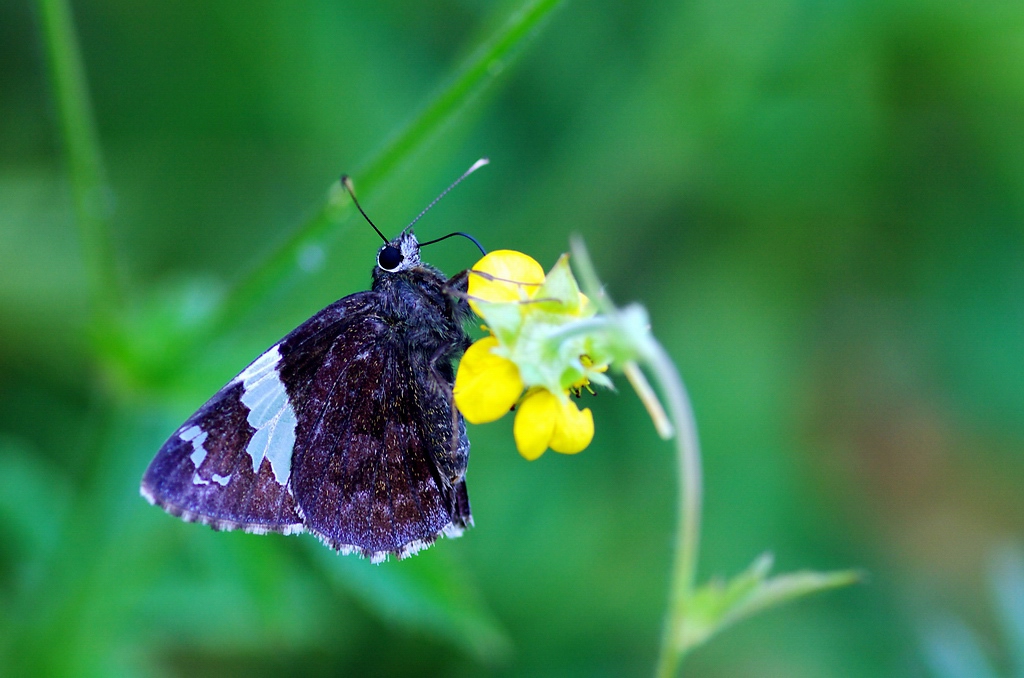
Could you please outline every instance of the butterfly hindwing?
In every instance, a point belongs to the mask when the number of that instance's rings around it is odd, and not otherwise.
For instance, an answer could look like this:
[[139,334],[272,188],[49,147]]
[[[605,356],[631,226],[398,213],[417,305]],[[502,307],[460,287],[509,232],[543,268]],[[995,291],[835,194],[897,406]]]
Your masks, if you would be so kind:
[[432,543],[441,533],[458,534],[471,517],[463,479],[469,446],[461,416],[451,407],[450,378],[440,373],[426,354],[408,350],[381,318],[367,314],[345,328],[328,352],[312,384],[306,409],[299,413],[301,435],[296,453],[292,487],[307,527],[332,548],[346,552],[357,551],[377,561],[390,552],[404,556]]

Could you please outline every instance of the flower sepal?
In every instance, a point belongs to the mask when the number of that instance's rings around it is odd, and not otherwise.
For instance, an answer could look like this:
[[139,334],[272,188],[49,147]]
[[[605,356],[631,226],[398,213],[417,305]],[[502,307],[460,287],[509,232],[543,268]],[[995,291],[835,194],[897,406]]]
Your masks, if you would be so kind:
[[568,254],[562,254],[556,263],[548,273],[533,297],[538,308],[543,311],[580,318],[593,316],[596,310],[579,288],[578,284],[570,268]]

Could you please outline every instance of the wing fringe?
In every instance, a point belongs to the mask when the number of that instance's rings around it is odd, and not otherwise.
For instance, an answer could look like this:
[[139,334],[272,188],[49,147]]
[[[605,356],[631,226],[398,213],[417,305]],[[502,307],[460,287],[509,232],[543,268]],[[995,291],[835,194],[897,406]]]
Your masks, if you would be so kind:
[[[455,538],[462,537],[466,525],[460,525],[453,521],[432,536],[408,542],[398,549],[383,551],[368,550],[354,545],[340,543],[327,536],[311,530],[310,533],[314,535],[326,546],[341,555],[357,555],[361,558],[367,559],[374,564],[380,564],[388,561],[390,556],[394,556],[399,560],[403,560],[414,555],[432,546],[440,537]],[[471,518],[467,525],[472,525]]]
[[301,523],[288,524],[280,526],[256,523],[244,523],[237,521],[216,518],[190,510],[167,501],[163,501],[154,495],[146,485],[142,483],[139,494],[151,504],[162,508],[170,515],[177,517],[186,522],[202,524],[207,526],[216,531],[234,531],[239,530],[252,534],[262,535],[272,533],[278,533],[286,535],[300,534],[306,531],[305,526]]

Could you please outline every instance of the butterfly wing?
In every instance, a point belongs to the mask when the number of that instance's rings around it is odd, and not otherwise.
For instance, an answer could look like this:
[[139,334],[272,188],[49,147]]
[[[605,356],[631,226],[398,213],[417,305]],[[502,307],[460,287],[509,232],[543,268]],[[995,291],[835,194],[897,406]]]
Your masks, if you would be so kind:
[[189,418],[162,447],[142,478],[141,493],[146,499],[184,520],[205,523],[218,530],[242,529],[253,533],[280,532],[291,534],[305,529],[289,484],[300,413],[304,411],[314,377],[336,339],[351,324],[369,312],[373,294],[366,292],[351,295],[325,308],[266,351]]
[[349,325],[337,338],[315,377],[305,411],[299,414],[300,434],[291,486],[308,530],[318,535],[330,547],[343,552],[358,552],[378,562],[390,552],[404,557],[432,543],[441,533],[457,536],[471,519],[464,480],[469,444],[461,417],[452,405],[449,367],[433,365],[432,356],[413,349],[381,318],[367,314]]

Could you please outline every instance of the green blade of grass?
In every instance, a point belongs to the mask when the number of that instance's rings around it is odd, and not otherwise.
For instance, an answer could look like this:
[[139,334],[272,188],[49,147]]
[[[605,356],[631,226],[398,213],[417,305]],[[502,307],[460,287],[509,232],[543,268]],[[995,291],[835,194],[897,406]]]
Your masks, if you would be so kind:
[[[404,128],[400,129],[382,149],[356,173],[361,195],[369,195],[383,183],[399,166],[408,161],[486,89],[505,69],[508,63],[538,30],[546,18],[561,4],[562,0],[528,0],[488,39],[473,53],[451,79]],[[301,254],[313,247],[322,253],[330,243],[326,242],[331,229],[349,209],[349,201],[339,183],[334,183],[328,191],[324,201],[296,232],[247,277],[234,287],[225,298],[219,316],[208,329],[208,335],[215,336],[233,325],[270,292],[284,285],[286,281],[302,274]]]
[[102,319],[119,300],[110,236],[108,187],[106,181],[102,158],[91,110],[86,79],[70,11],[67,0],[39,0],[38,4],[53,93],[67,159],[77,225],[79,229],[88,281],[90,300]]

